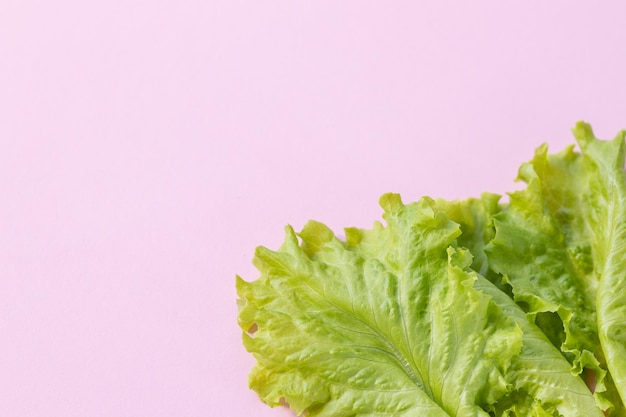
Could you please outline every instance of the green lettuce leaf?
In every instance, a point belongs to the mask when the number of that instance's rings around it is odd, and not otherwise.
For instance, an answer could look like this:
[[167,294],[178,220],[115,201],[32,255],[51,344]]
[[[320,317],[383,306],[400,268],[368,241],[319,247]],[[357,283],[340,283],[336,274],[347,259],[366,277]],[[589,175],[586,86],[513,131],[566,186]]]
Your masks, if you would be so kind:
[[584,194],[584,200],[589,206],[586,219],[592,234],[591,245],[594,265],[593,272],[598,283],[596,303],[599,337],[610,373],[623,402],[626,403],[626,175],[624,170],[625,148],[624,140],[626,132],[622,131],[611,141],[602,141],[595,138],[590,126],[580,122],[573,131],[582,150],[584,162],[589,172],[589,182]]
[[624,415],[623,402],[618,393],[626,388],[626,359],[625,350],[626,332],[618,331],[625,328],[626,290],[624,285],[626,230],[623,135],[610,142],[598,141],[587,124],[579,123],[574,131],[582,151],[577,153],[572,146],[557,154],[549,155],[546,146],[539,147],[534,159],[520,168],[519,178],[527,183],[527,188],[510,194],[510,204],[494,216],[495,236],[486,249],[490,269],[505,276],[506,282],[511,285],[515,300],[571,362],[573,373],[580,374],[586,369],[596,376],[596,400],[603,409],[610,409],[613,415]]
[[405,206],[397,195],[389,194],[381,199],[387,227],[377,223],[372,230],[346,229],[346,242],[339,241],[325,225],[311,221],[298,236],[288,227],[285,242],[277,252],[258,247],[254,261],[261,273],[259,280],[247,282],[238,277],[237,288],[240,299],[239,323],[244,331],[243,344],[258,360],[250,376],[250,385],[266,403],[274,407],[285,401],[295,410],[308,416],[581,416],[602,416],[583,380],[569,373],[570,365],[513,301],[486,279],[470,269],[472,258],[468,250],[458,247],[459,225],[449,220],[433,201],[427,198]]
[[[499,204],[500,196],[485,192],[480,199],[474,198],[458,201],[437,200],[437,205],[444,210],[447,216],[460,225],[462,233],[457,239],[458,245],[469,248],[474,256],[471,268],[490,279],[487,283],[484,277],[478,276],[475,287],[491,297],[524,331],[524,346],[520,357],[515,359],[516,372],[512,374],[516,380],[516,385],[521,392],[529,392],[547,401],[552,386],[569,387],[561,395],[564,400],[559,411],[564,415],[591,415],[598,412],[589,400],[589,390],[580,381],[574,384],[576,392],[572,391],[568,383],[570,366],[563,358],[560,352],[547,346],[548,342],[558,347],[562,344],[547,339],[550,333],[545,334],[536,326],[528,321],[525,312],[512,301],[509,287],[502,286],[501,275],[494,272],[489,266],[489,260],[485,251],[486,246],[495,236],[495,228],[493,224],[493,216],[507,206]],[[511,415],[523,416],[537,414],[533,409],[534,404],[527,398],[522,398],[518,391],[510,409]],[[533,321],[541,319],[544,328],[548,327],[547,315],[541,315]],[[506,410],[506,401],[501,401],[498,405],[499,409]],[[546,378],[545,372],[552,374]],[[570,405],[565,410],[563,404]],[[563,325],[558,321],[561,330]]]

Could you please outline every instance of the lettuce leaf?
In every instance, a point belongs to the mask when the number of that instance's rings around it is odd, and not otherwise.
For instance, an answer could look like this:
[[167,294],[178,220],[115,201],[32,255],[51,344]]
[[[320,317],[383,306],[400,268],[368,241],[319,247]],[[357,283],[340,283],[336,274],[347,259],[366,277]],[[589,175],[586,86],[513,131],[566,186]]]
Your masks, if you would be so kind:
[[250,385],[268,405],[276,406],[285,401],[297,412],[312,416],[603,416],[582,379],[569,373],[571,366],[511,298],[470,267],[473,261],[470,251],[459,246],[460,229],[433,200],[427,198],[405,206],[397,195],[389,194],[380,198],[387,226],[378,223],[370,230],[346,229],[346,242],[341,242],[323,223],[309,222],[299,235],[287,227],[285,242],[277,252],[258,247],[254,261],[262,276],[252,283],[236,278],[240,309],[239,323],[243,330],[243,344],[258,360],[250,376]]
[[626,393],[626,266],[626,189],[624,177],[624,133],[612,141],[600,141],[594,137],[589,125],[581,122],[573,129],[582,152],[576,152],[572,146],[557,154],[548,154],[547,146],[540,147],[531,161],[520,168],[519,178],[527,183],[527,188],[510,194],[510,204],[494,216],[495,236],[486,248],[489,267],[503,276],[512,289],[515,301],[521,306],[571,362],[573,373],[580,374],[586,369],[596,375],[596,400],[601,408],[612,410],[612,415],[625,415],[623,400]]
[[589,181],[583,200],[588,204],[587,219],[592,238],[590,242],[594,265],[593,272],[598,283],[596,300],[598,331],[601,344],[610,374],[621,397],[622,403],[626,403],[626,179],[624,169],[625,147],[624,139],[626,132],[622,131],[611,141],[599,141],[594,135],[590,126],[580,122],[573,131],[582,150],[584,163],[588,172]]

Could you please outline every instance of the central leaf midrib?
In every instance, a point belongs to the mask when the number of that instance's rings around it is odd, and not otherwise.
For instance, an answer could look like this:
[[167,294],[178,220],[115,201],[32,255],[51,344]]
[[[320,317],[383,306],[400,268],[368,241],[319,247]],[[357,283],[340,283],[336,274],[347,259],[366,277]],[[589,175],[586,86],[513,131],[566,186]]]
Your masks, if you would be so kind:
[[435,398],[431,389],[423,380],[418,377],[419,370],[414,368],[406,357],[396,346],[378,327],[374,326],[354,313],[347,310],[337,305],[323,295],[307,283],[306,284],[308,288],[321,299],[340,312],[345,314],[355,320],[361,323],[372,330],[372,334],[382,341],[389,350],[387,354],[394,359],[398,366],[409,379],[414,384],[426,394],[442,411],[451,416],[454,416],[449,413],[441,402]]

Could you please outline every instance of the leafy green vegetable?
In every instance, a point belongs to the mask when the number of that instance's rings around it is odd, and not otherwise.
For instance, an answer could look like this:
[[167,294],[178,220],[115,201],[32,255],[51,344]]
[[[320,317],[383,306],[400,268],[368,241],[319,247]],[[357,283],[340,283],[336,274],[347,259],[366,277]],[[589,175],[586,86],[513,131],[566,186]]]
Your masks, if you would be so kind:
[[[581,373],[586,368],[594,371],[597,377],[596,395],[601,408],[615,408],[618,415],[624,415],[624,409],[618,393],[625,385],[626,367],[624,349],[624,340],[620,343],[617,329],[626,325],[624,280],[626,268],[625,252],[619,250],[626,240],[623,234],[626,217],[626,206],[622,203],[624,194],[624,171],[623,134],[611,142],[603,142],[594,138],[588,125],[580,122],[574,130],[583,154],[576,153],[571,146],[557,155],[548,155],[546,145],[538,149],[533,160],[520,168],[520,178],[527,183],[527,189],[510,194],[510,205],[494,216],[496,235],[486,249],[491,269],[505,275],[512,288],[516,302],[527,309],[531,317],[546,317],[541,313],[554,312],[561,319],[557,323],[537,320],[538,324],[551,339],[560,342],[560,347],[568,359],[572,360],[574,373]],[[613,317],[607,325],[606,314]],[[620,285],[622,289],[622,300],[618,295]],[[613,364],[610,375],[605,371]],[[610,300],[614,302],[607,310]]]
[[244,344],[259,360],[251,376],[251,385],[269,405],[279,405],[282,397],[298,412],[306,411],[309,416],[414,416],[488,416],[490,412],[500,415],[519,415],[523,412],[546,415],[576,416],[581,409],[589,416],[601,415],[583,381],[569,373],[570,365],[510,299],[488,281],[468,268],[473,259],[467,250],[454,247],[461,230],[429,198],[404,207],[397,195],[386,195],[381,199],[388,227],[378,224],[371,230],[347,229],[347,242],[341,242],[323,224],[310,222],[300,234],[301,245],[291,229],[287,229],[287,239],[277,253],[260,247],[254,260],[262,275],[260,279],[250,284],[238,278],[237,285],[241,298],[240,325],[247,330],[256,324],[259,329],[252,335],[244,335]]
[[594,136],[590,126],[580,122],[574,131],[583,152],[584,164],[588,171],[589,182],[585,200],[589,205],[586,219],[592,234],[590,242],[594,266],[593,271],[598,282],[596,305],[599,336],[608,368],[623,402],[626,402],[626,182],[624,168],[624,139],[626,132],[622,131],[614,140],[607,142],[598,141]]
[[510,194],[510,203],[500,203],[500,196],[486,193],[481,198],[462,201],[433,200],[425,198],[405,206],[398,195],[388,194],[381,198],[386,226],[377,222],[371,230],[348,228],[344,242],[322,223],[310,221],[298,235],[288,226],[285,241],[277,252],[259,246],[253,259],[262,276],[252,283],[236,277],[244,346],[258,359],[248,381],[263,401],[273,407],[287,402],[296,412],[311,416],[597,416],[626,416],[626,188],[624,131],[611,141],[596,140],[589,125],[580,122],[573,131],[582,152],[571,146],[557,154],[549,154],[545,145],[538,148],[533,159],[520,168],[519,177],[528,187]]

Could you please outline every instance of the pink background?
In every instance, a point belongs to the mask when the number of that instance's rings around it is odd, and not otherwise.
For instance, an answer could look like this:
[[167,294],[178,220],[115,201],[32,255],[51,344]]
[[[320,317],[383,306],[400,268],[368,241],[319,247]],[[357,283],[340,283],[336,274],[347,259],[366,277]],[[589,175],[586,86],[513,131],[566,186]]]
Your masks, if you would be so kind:
[[250,261],[255,245],[279,246],[285,223],[300,228],[309,217],[323,221],[339,232],[343,226],[367,227],[380,216],[377,198],[386,191],[401,192],[407,201],[426,195],[454,198],[510,190],[519,164],[532,156],[533,149],[546,140],[555,151],[572,142],[569,130],[579,118],[592,122],[599,136],[609,138],[626,125],[626,6],[609,3],[544,2],[288,1],[58,1],[2,0],[0,12],[0,416],[23,417],[290,416],[288,411],[265,407],[247,387],[247,374],[255,360],[242,349],[236,319],[234,275],[257,278]]

